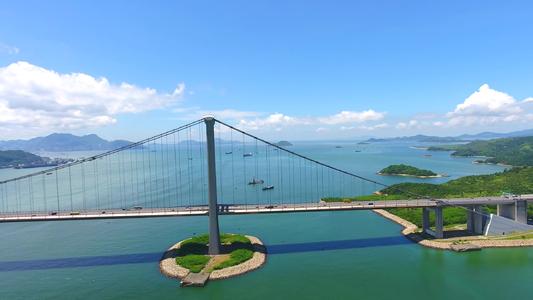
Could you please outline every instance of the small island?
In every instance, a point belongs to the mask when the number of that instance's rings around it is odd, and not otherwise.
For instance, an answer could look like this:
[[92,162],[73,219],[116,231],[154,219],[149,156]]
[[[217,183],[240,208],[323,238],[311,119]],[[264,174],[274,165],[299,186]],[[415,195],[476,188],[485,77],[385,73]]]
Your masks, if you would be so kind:
[[385,168],[378,172],[379,175],[403,176],[407,176],[421,178],[435,178],[443,176],[429,170],[421,169],[417,168],[413,166],[402,164],[395,165],[391,165]]
[[294,146],[293,145],[293,144],[287,141],[283,140],[281,141],[280,141],[274,144],[277,146],[282,147]]
[[208,255],[208,246],[209,238],[208,234],[203,234],[181,241],[170,248],[165,254],[160,262],[160,268],[162,273],[167,276],[180,279],[183,286],[203,286],[208,279],[211,280],[223,279],[239,275],[257,269],[265,263],[266,259],[266,251],[264,246],[258,238],[246,235],[225,233],[220,235],[221,247],[221,254],[217,255]]

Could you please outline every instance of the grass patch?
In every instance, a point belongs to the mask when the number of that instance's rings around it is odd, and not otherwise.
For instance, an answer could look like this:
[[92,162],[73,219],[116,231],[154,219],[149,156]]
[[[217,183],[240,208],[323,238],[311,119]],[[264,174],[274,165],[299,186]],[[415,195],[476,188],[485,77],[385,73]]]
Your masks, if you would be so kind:
[[502,237],[501,236],[499,237],[494,238],[494,239],[501,240],[518,240],[533,239],[533,231],[528,231],[530,232],[513,233],[509,235]]
[[226,260],[215,266],[214,269],[217,270],[223,269],[232,266],[240,264],[252,258],[253,256],[253,251],[252,251],[248,249],[238,249],[231,252],[229,259]]
[[176,254],[179,256],[184,256],[192,254],[198,254],[196,255],[206,254],[208,249],[207,243],[208,243],[203,236],[203,235],[199,236],[196,236],[186,240],[182,242],[179,249],[178,248]]
[[[182,242],[179,249],[175,250],[177,255],[176,262],[179,265],[188,269],[192,272],[197,273],[203,269],[210,259],[210,257],[206,255],[208,251],[209,234],[201,234],[188,239]],[[251,241],[243,235],[237,234],[230,234],[224,233],[220,235],[221,244],[226,245],[232,245],[243,249],[238,249],[232,252],[229,259],[222,264],[227,264],[223,268],[234,265],[247,260],[253,256],[253,252],[247,248],[251,248]],[[251,253],[250,257],[246,258],[247,256],[243,254],[243,251],[248,251]]]
[[181,266],[190,270],[191,272],[196,273],[200,272],[210,260],[210,257],[205,255],[191,254],[189,254],[184,256],[176,258],[176,263]]
[[[207,254],[209,238],[208,234],[200,234],[202,235],[195,236],[184,241],[182,243],[180,247],[177,251],[177,256],[183,256],[191,254]],[[250,240],[243,235],[237,234],[230,234],[224,233],[220,235],[221,244],[229,245],[234,244],[251,245]]]
[[221,234],[220,238],[222,244],[232,244],[236,243],[247,244],[251,244],[251,242],[248,238],[243,235],[239,234],[227,234],[223,233],[225,234]]
[[[457,207],[444,207],[443,210],[443,222],[445,226],[449,226],[459,224],[465,224],[467,220],[467,211],[461,208]],[[391,213],[416,225],[419,227],[422,227],[422,208],[394,208],[392,209],[386,209]],[[430,224],[435,222],[435,215],[430,213]]]

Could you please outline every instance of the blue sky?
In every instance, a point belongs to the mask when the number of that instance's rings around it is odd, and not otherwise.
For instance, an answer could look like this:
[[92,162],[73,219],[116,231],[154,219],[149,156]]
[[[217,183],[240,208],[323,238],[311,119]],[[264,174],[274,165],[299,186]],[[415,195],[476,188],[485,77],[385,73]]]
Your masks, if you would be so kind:
[[361,136],[393,136],[419,133],[449,135],[488,130],[501,131],[529,128],[533,117],[533,4],[527,1],[302,1],[9,1],[2,1],[0,14],[0,138],[29,137],[53,132],[96,133],[109,138],[139,139],[177,126],[208,112],[267,138],[307,139],[350,138]]

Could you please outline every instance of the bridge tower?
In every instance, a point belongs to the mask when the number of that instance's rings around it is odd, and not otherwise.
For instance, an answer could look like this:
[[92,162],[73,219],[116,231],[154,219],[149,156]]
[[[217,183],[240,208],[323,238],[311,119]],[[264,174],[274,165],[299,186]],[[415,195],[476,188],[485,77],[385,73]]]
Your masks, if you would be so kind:
[[217,190],[216,179],[216,165],[215,146],[214,131],[215,119],[212,117],[206,117],[204,120],[206,128],[207,153],[208,183],[208,200],[209,208],[208,206],[209,222],[209,254],[212,255],[220,254],[220,238],[218,216]]

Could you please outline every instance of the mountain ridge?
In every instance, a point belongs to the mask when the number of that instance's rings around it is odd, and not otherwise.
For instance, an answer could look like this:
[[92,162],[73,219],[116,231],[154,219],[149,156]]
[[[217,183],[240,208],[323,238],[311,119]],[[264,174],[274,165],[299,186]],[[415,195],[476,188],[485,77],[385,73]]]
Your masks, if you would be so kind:
[[464,134],[456,136],[435,136],[418,134],[418,135],[396,137],[386,138],[371,138],[364,141],[365,142],[378,142],[401,141],[426,142],[433,142],[431,143],[439,142],[446,143],[463,142],[467,142],[475,140],[484,140],[500,138],[517,137],[533,136],[533,129],[525,129],[527,130],[522,130],[503,133],[490,132],[488,131],[475,134]]
[[39,151],[48,151],[52,152],[61,151],[82,151],[105,150],[109,150],[119,148],[131,144],[131,141],[121,140],[115,140],[109,141],[101,138],[95,134],[90,134],[79,136],[67,133],[53,133],[46,136],[32,138],[27,140],[20,139],[12,140],[0,141],[0,150],[20,150],[32,152]]

